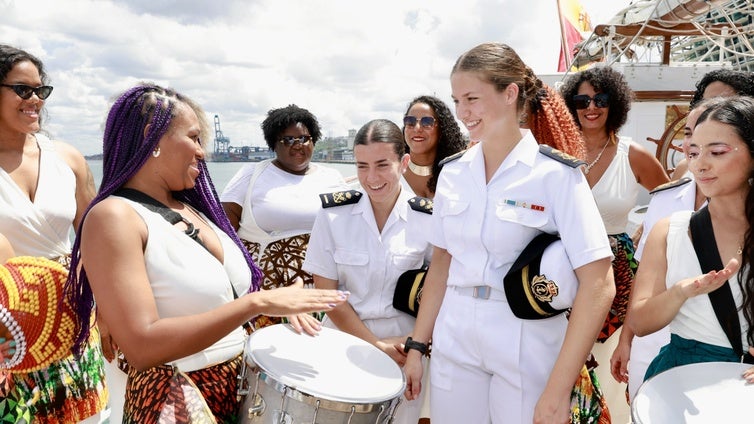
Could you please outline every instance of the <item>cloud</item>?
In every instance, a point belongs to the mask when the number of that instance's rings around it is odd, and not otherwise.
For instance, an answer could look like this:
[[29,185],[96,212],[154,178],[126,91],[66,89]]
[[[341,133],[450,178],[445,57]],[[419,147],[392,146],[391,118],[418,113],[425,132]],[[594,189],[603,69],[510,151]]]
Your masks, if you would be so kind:
[[[326,135],[340,136],[374,118],[387,118],[398,122],[410,100],[420,94],[433,94],[450,103],[449,72],[458,55],[482,41],[508,42],[537,73],[555,72],[559,45],[555,2],[548,0],[519,1],[515,0],[423,1],[387,0],[372,2],[357,0],[254,0],[250,1],[144,0],[117,2],[110,0],[0,0],[0,31],[4,42],[27,50],[43,59],[55,90],[47,103],[48,117],[44,126],[54,137],[69,142],[86,154],[100,153],[103,122],[113,97],[142,79],[168,85],[196,99],[203,106],[211,123],[214,115],[219,114],[223,133],[231,139],[231,145],[264,145],[259,126],[268,110],[293,103],[309,109],[318,117]],[[608,2],[581,0],[586,7]]]

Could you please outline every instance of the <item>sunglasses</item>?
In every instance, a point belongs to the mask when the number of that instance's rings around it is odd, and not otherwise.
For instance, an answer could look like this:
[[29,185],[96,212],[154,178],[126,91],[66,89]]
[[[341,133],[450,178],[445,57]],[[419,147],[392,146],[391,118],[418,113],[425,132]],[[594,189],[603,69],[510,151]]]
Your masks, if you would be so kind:
[[46,86],[32,87],[27,85],[21,84],[7,85],[9,84],[0,84],[0,86],[9,88],[13,90],[21,99],[26,100],[31,98],[32,94],[36,94],[39,99],[44,100],[49,97],[49,96],[53,90],[53,86]]
[[403,118],[404,126],[411,127],[415,127],[418,122],[422,128],[430,128],[434,127],[436,122],[435,118],[429,116],[421,117],[420,119],[414,116],[408,115]]
[[593,101],[596,108],[605,108],[609,106],[609,95],[606,93],[598,93],[594,97],[590,97],[587,95],[576,95],[572,98],[576,109],[584,109],[588,108],[590,103]]
[[310,136],[303,136],[299,137],[289,136],[282,136],[278,141],[288,147],[291,147],[298,144],[305,146],[312,142],[313,138]]

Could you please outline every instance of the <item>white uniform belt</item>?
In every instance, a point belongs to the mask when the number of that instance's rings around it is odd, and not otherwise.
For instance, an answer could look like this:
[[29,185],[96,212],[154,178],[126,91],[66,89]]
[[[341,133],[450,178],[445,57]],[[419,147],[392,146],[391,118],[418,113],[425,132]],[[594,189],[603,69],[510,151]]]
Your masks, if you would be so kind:
[[453,286],[453,288],[458,294],[484,300],[493,300],[498,301],[507,300],[504,291],[487,285],[479,285],[481,286],[465,287]]

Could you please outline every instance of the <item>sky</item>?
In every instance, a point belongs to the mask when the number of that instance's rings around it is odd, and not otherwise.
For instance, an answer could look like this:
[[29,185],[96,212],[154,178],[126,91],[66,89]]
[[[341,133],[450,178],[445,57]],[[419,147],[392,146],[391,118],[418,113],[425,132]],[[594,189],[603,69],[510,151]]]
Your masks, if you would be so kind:
[[[223,135],[230,139],[230,146],[265,145],[260,126],[269,110],[294,103],[311,111],[319,120],[324,136],[343,136],[372,119],[385,118],[399,123],[411,98],[425,94],[435,95],[451,105],[449,72],[457,57],[479,43],[491,41],[508,43],[538,75],[556,72],[560,43],[556,0],[381,0],[377,1],[349,0],[0,0],[0,42],[21,48],[42,59],[55,90],[47,101],[44,128],[56,139],[70,143],[86,155],[100,153],[105,118],[114,97],[141,81],[150,81],[176,89],[201,104],[211,124],[217,114]],[[605,23],[628,4],[629,0],[580,0],[594,24]]]

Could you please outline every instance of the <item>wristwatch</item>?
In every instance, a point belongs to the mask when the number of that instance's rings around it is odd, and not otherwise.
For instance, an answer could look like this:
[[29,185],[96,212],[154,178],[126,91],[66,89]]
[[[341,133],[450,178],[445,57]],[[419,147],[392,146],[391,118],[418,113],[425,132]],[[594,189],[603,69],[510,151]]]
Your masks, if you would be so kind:
[[430,352],[430,348],[431,344],[427,343],[422,343],[414,340],[409,336],[404,344],[404,353],[408,353],[412,349],[419,351],[422,355],[429,356]]

